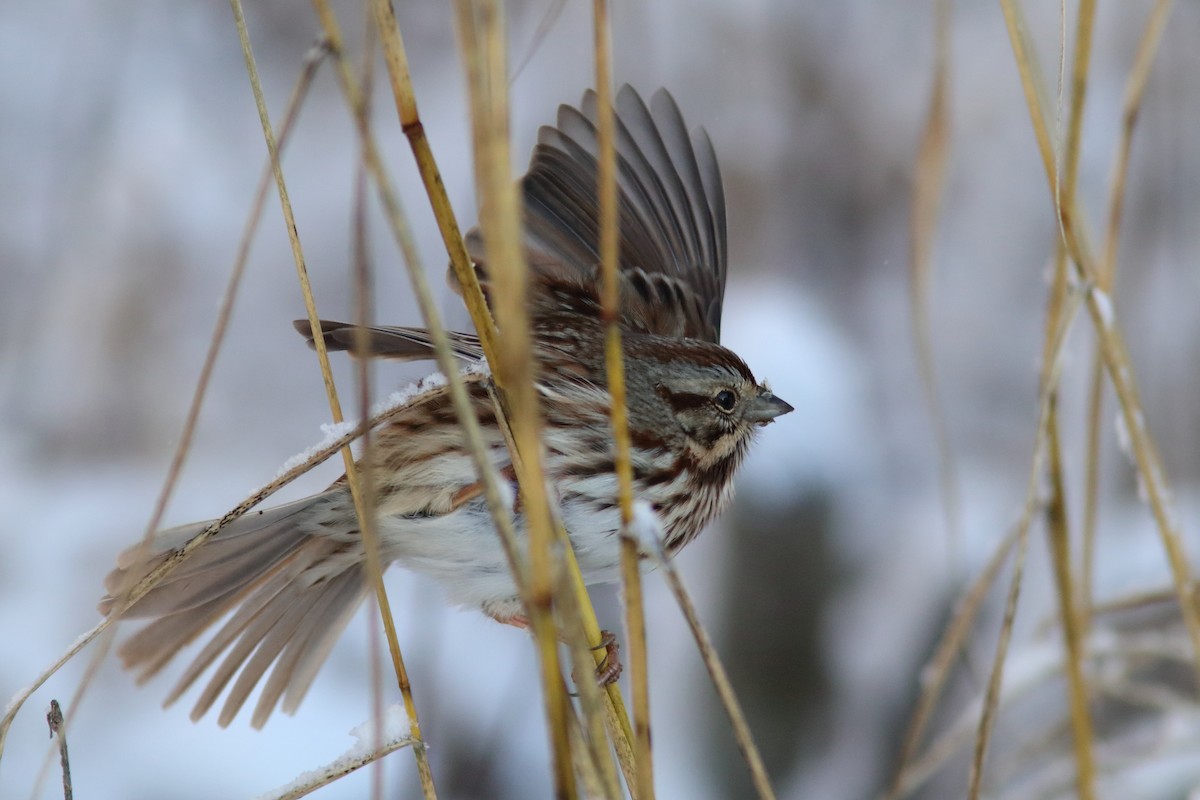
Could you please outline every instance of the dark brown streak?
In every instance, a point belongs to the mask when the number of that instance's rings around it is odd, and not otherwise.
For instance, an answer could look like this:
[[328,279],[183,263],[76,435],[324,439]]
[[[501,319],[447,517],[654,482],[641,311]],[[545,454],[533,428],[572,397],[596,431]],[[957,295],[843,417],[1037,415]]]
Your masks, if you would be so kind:
[[658,392],[672,407],[675,412],[679,412],[707,407],[712,404],[712,397],[707,394],[684,392],[673,393],[665,387],[659,385]]

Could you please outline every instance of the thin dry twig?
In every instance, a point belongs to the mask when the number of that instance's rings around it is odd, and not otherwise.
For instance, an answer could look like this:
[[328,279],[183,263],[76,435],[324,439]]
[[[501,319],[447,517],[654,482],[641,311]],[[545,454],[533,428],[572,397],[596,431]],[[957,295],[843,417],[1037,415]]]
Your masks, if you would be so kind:
[[983,770],[988,746],[998,709],[1004,669],[1022,584],[1029,536],[1028,536],[1031,513],[1024,517],[1018,528],[1017,548],[1013,564],[1013,573],[1007,598],[998,642],[989,679],[984,697],[983,708],[977,728],[973,756],[968,781],[968,797],[972,800],[978,800],[982,787]]
[[[217,356],[221,348],[248,259],[252,242],[262,217],[273,174],[271,162],[268,158],[254,195],[252,206],[240,239],[234,263],[222,297],[209,346],[170,467],[147,528],[149,534],[157,530],[191,444],[195,426]],[[317,70],[328,53],[324,42],[318,42],[305,55],[300,74],[290,96],[279,130],[278,147],[280,153],[284,149]],[[109,627],[130,604],[126,604],[90,632],[42,675],[28,693],[14,698],[0,724],[0,758],[2,758],[8,729],[17,712],[33,691],[80,651]],[[77,709],[108,648],[109,640],[90,663],[72,701],[72,707]],[[153,587],[154,582],[148,584],[141,594]]]
[[654,800],[654,788],[651,737],[647,642],[638,546],[630,531],[633,520],[633,474],[621,332],[619,325],[620,311],[618,205],[618,193],[616,176],[615,115],[612,98],[608,6],[607,0],[593,0],[593,28],[596,71],[598,158],[599,253],[602,277],[602,316],[605,326],[605,366],[611,405],[618,495],[621,517],[621,569],[626,617],[626,642],[633,693],[636,777],[636,797],[640,800]]
[[376,745],[368,752],[357,752],[338,759],[317,769],[308,771],[300,778],[290,784],[275,791],[260,796],[260,800],[295,800],[308,795],[370,764],[379,762],[383,757],[404,747],[415,745],[417,740],[409,734],[384,741],[382,737],[375,738]]
[[[1059,423],[1058,389],[1056,382],[1047,386],[1049,405],[1046,434],[1051,492],[1047,506],[1047,528],[1066,650],[1070,717],[1078,794],[1084,800],[1094,797],[1095,771],[1092,724],[1088,703],[1088,690],[1083,668],[1084,644],[1071,565],[1071,552]],[[1078,11],[1071,85],[1071,103],[1065,146],[1064,180],[1055,184],[1055,208],[1073,204],[1076,196],[1080,143],[1095,13],[1095,0],[1081,0]],[[1056,247],[1055,274],[1047,316],[1045,346],[1048,353],[1054,344],[1054,333],[1060,324],[1068,286],[1068,269],[1065,243],[1060,240]],[[1043,381],[1051,380],[1051,365],[1043,363]]]
[[[65,664],[118,621],[125,612],[220,531],[284,487],[340,451],[358,438],[362,432],[356,429],[321,445],[306,454],[306,458],[300,463],[285,470],[272,481],[254,492],[183,545],[180,549],[170,552],[161,563],[139,580],[113,607],[109,614],[94,627],[80,636],[62,655],[11,700],[0,723],[0,757],[2,757],[7,734],[16,715],[25,702],[51,677]],[[419,393],[405,401],[372,415],[369,426],[373,428],[386,422],[413,403],[421,400],[423,396]],[[474,373],[464,379],[474,381],[481,381],[487,378],[483,373]]]
[[[1196,673],[1200,676],[1200,612],[1190,600],[1192,583],[1187,555],[1177,523],[1168,507],[1170,492],[1165,470],[1146,425],[1141,402],[1122,334],[1118,328],[1110,296],[1097,286],[1098,272],[1077,199],[1058,207],[1060,224],[1068,250],[1080,280],[1087,288],[1084,297],[1086,307],[1097,335],[1105,367],[1118,399],[1124,424],[1129,434],[1134,460],[1170,566],[1179,604],[1193,649]],[[1001,0],[1010,37],[1049,185],[1053,193],[1057,174],[1045,112],[1044,94],[1028,34],[1019,6],[1012,0]]]
[[914,168],[910,221],[910,296],[915,344],[922,384],[936,442],[943,509],[950,542],[954,545],[961,541],[961,507],[958,473],[946,418],[942,406],[933,351],[929,301],[933,267],[932,250],[944,186],[950,147],[951,124],[948,65],[950,0],[937,0],[935,23],[936,56],[930,102]]
[[673,563],[660,544],[658,557],[669,585],[696,641],[698,649],[724,709],[729,718],[736,743],[747,765],[757,797],[761,800],[774,800],[775,794],[765,767],[731,683],[713,644],[698,616],[694,605]]
[[[495,328],[473,269],[468,259],[440,175],[423,131],[408,75],[407,61],[393,11],[387,0],[375,0],[375,15],[401,123],[409,139],[450,254],[458,281],[490,365],[496,364]],[[368,168],[375,181],[393,233],[407,266],[414,293],[432,340],[438,365],[444,375],[453,376],[457,371],[457,363],[431,295],[412,232],[399,204],[398,197],[382,167],[373,137],[364,115],[360,127]],[[484,496],[522,600],[528,606],[524,561],[517,545],[513,519],[500,491],[500,479],[486,449],[478,419],[460,381],[452,377],[450,383],[452,401],[475,468],[484,489]],[[358,106],[358,92],[352,81],[345,85],[351,105]],[[497,400],[497,415],[503,427],[503,412]],[[500,381],[492,369],[492,383]]]
[[[1133,135],[1150,75],[1172,5],[1172,0],[1158,0],[1149,15],[1124,92],[1121,130],[1111,185],[1104,250],[1097,280],[1098,286],[1111,295],[1114,285],[1118,244]],[[1103,401],[1103,370],[1102,357],[1098,348],[1093,355],[1088,400],[1085,466],[1082,572],[1080,609],[1085,627],[1089,624],[1092,611],[1095,562],[1095,545],[1099,492],[1101,444],[1100,436]]]
[[[371,408],[372,360],[369,356],[369,328],[374,317],[371,265],[367,240],[367,168],[360,148],[360,156],[355,169],[352,214],[352,267],[355,289],[355,332],[354,349],[358,357],[355,362],[358,385],[359,415],[364,421],[369,417]],[[373,713],[374,742],[381,744],[384,740],[385,705],[382,672],[379,661],[380,646],[377,626],[369,623],[369,668]],[[362,461],[365,466],[360,478],[364,508],[373,521],[377,510],[374,478],[375,474],[373,442],[370,429],[363,429],[361,450]],[[361,71],[364,97],[370,98],[374,75],[375,53],[375,26],[369,15],[364,15],[365,23]],[[384,772],[383,760],[377,760],[371,774],[373,800],[384,800]]]
[[[240,0],[230,0],[251,86],[271,161],[278,193],[308,320],[314,335],[313,339],[333,422],[341,423],[344,419],[331,369],[296,223],[288,194],[279,154],[261,85]],[[353,452],[347,446],[342,452],[345,473],[357,516],[365,553],[368,579],[375,593],[397,681],[408,717],[411,733],[417,743],[414,747],[423,793],[428,800],[436,797],[432,773],[421,737],[419,721],[391,612],[390,604],[382,578],[383,566],[372,511],[365,503]],[[348,71],[336,29],[332,31],[326,25],[326,34],[340,74]],[[323,3],[317,2],[317,12],[321,14]]]
[[[116,627],[108,629],[100,638],[96,648],[89,659],[82,676],[79,680],[68,704],[73,710],[73,714],[78,717],[81,704],[97,675],[101,666],[107,657],[116,634]],[[50,773],[53,757],[53,750],[47,752],[46,756],[34,782],[31,797],[37,797],[41,795],[41,790]]]
[[1070,560],[1069,527],[1065,493],[1065,481],[1058,424],[1057,397],[1055,392],[1054,405],[1048,418],[1047,442],[1049,450],[1049,468],[1051,492],[1047,508],[1047,531],[1059,600],[1063,634],[1066,651],[1066,668],[1069,697],[1070,718],[1075,759],[1077,788],[1080,800],[1089,800],[1095,796],[1095,763],[1093,753],[1093,733],[1089,704],[1089,691],[1083,668],[1084,652],[1084,635],[1077,607]]
[[984,697],[984,703],[977,730],[973,757],[968,778],[968,798],[975,800],[980,796],[986,754],[998,710],[1006,660],[1022,585],[1029,535],[1029,529],[1038,504],[1038,482],[1042,472],[1048,444],[1051,418],[1061,371],[1062,354],[1068,332],[1077,312],[1080,298],[1076,293],[1069,296],[1074,302],[1063,307],[1058,330],[1051,332],[1051,359],[1044,364],[1046,379],[1042,382],[1032,464],[1027,482],[1023,512],[1017,526],[1016,554],[998,641]]
[[[909,794],[917,788],[928,773],[922,770],[917,759],[917,751],[929,721],[945,686],[958,655],[964,649],[966,638],[973,628],[987,595],[1017,542],[1021,531],[1019,525],[1010,531],[993,551],[985,567],[955,606],[955,610],[930,660],[921,671],[921,692],[904,738],[899,765],[885,799],[896,800]],[[929,759],[928,751],[922,761]]]
[[60,760],[64,800],[72,800],[73,792],[70,770],[69,757],[64,718],[61,707],[56,699],[51,699],[50,704],[50,709],[47,715],[47,720],[51,738],[57,736],[59,745]]
[[554,591],[552,547],[556,535],[542,465],[540,400],[534,383],[534,366],[531,353],[532,334],[525,301],[528,282],[528,269],[521,246],[521,201],[509,165],[508,114],[503,8],[491,0],[482,0],[473,4],[459,3],[464,52],[477,51],[479,68],[471,71],[470,92],[479,194],[487,200],[481,204],[480,219],[494,293],[492,299],[498,327],[505,331],[505,342],[494,365],[500,377],[516,452],[515,463],[528,540],[528,613],[541,667],[545,704],[554,760],[555,787],[559,797],[577,796],[567,724],[569,700],[562,688],[557,635],[552,614]]

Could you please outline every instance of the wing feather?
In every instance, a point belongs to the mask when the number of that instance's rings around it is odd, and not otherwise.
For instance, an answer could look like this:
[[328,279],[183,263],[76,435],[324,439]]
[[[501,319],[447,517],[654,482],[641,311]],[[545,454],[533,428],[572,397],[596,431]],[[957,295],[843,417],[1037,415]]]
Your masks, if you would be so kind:
[[[656,93],[648,106],[633,88],[625,86],[616,95],[616,136],[618,193],[619,267],[623,274],[622,322],[643,332],[718,341],[727,261],[725,204],[722,183],[711,141],[701,128],[690,134],[677,105],[664,89]],[[557,306],[555,295],[565,281],[598,293],[597,96],[589,90],[578,107],[561,106],[555,126],[541,129],[528,171],[521,182],[525,211],[525,248],[532,272],[531,300],[535,315],[543,306],[550,313]],[[487,290],[487,263],[479,228],[467,233],[468,249]]]

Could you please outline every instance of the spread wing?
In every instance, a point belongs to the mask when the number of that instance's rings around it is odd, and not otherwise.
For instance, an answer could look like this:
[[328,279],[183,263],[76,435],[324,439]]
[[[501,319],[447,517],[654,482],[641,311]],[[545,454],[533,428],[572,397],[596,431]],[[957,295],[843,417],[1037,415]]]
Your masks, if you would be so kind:
[[[425,329],[394,326],[374,326],[367,329],[367,352],[371,356],[401,360],[424,360],[435,358],[431,337]],[[349,323],[321,320],[322,337],[328,350],[354,352],[358,345],[358,327]],[[461,358],[471,360],[483,358],[483,350],[476,335],[448,331],[452,352]],[[315,347],[311,324],[306,320],[294,320],[293,325],[299,333],[305,337],[310,347]]]
[[[689,134],[677,105],[668,92],[659,89],[648,107],[635,90],[625,85],[616,97],[616,144],[618,164],[619,267],[622,279],[622,320],[632,329],[663,335],[698,338],[718,343],[727,258],[726,219],[722,182],[713,147],[703,128]],[[597,96],[588,90],[579,108],[560,106],[556,127],[542,127],[527,173],[521,182],[525,207],[525,247],[531,270],[534,309],[540,290],[548,301],[550,290],[565,283],[593,291],[598,290]],[[467,246],[486,289],[487,267],[481,234],[477,227],[467,234]]]

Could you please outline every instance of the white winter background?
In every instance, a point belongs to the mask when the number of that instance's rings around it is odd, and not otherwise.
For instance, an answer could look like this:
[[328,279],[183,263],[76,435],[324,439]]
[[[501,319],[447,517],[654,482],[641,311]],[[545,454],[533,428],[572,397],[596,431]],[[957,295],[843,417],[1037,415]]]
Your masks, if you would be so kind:
[[[706,125],[722,163],[729,203],[731,260],[722,338],[798,410],[764,431],[740,478],[737,505],[678,560],[735,681],[782,798],[874,797],[892,772],[922,664],[954,598],[1019,514],[1030,463],[1047,266],[1057,230],[998,3],[957,3],[951,32],[952,150],[932,288],[933,326],[948,422],[961,469],[964,536],[951,546],[939,502],[935,448],[916,373],[908,301],[908,198],[933,65],[932,2],[663,1],[614,3],[615,77],[644,91],[669,86],[691,123]],[[142,535],[176,444],[265,153],[232,19],[225,3],[53,0],[5,4],[0,12],[0,701],[16,692],[99,618],[94,607],[116,553]],[[76,795],[93,799],[251,797],[335,757],[352,743],[348,731],[371,715],[369,614],[358,614],[295,717],[276,715],[264,730],[187,719],[194,692],[166,711],[159,707],[181,664],[139,689],[109,656],[80,705],[70,702],[93,650],[51,679],[16,719],[0,768],[0,798],[28,797],[51,750],[44,716],[51,697],[66,705]],[[1191,552],[1200,553],[1194,495],[1200,472],[1197,220],[1199,208],[1200,10],[1181,2],[1167,29],[1135,144],[1117,304]],[[182,478],[166,512],[166,525],[219,516],[319,437],[328,413],[315,360],[289,323],[304,314],[277,202],[271,198]],[[442,797],[527,798],[550,796],[547,744],[532,652],[524,634],[444,603],[437,587],[394,568],[387,582]],[[681,617],[657,575],[647,581],[656,772],[661,798],[749,797],[745,772]],[[329,70],[321,72],[284,160],[321,315],[347,319],[354,306],[348,263],[356,137]],[[463,225],[475,218],[464,81],[449,4],[440,0],[397,3],[423,119]],[[514,167],[522,168],[538,128],[592,83],[588,4],[568,3],[544,37],[536,38],[548,1],[511,6],[511,48],[529,62],[512,80]],[[1080,190],[1098,225],[1119,127],[1120,96],[1149,2],[1101,3],[1084,140]],[[1161,551],[1107,421],[1099,591],[1105,594],[1164,584]],[[276,122],[318,25],[305,3],[253,0],[246,9],[269,104]],[[446,260],[391,105],[380,99],[375,126],[417,231],[426,267],[439,287]],[[1109,797],[1182,798],[1200,778],[1200,750],[1166,751],[1105,779]],[[1059,643],[1038,626],[1055,613],[1041,528],[1035,529],[1014,654]],[[371,219],[378,319],[418,325],[402,266],[377,213]],[[1084,322],[1068,346],[1064,400],[1073,510],[1078,510],[1083,389],[1092,351]],[[1058,3],[1027,3],[1049,80],[1057,66]],[[1006,734],[1009,739],[1056,725],[1065,709],[1061,686]],[[388,797],[417,796],[413,758],[404,750],[385,760]],[[971,651],[978,672],[956,699],[976,691],[995,644],[993,613]],[[370,784],[366,770],[321,792],[325,798],[365,797]],[[331,463],[281,493],[286,500],[317,490],[339,473]],[[603,622],[616,630],[621,614],[613,591],[595,593]],[[380,368],[377,397],[421,373]],[[351,42],[361,39],[359,3],[338,3]],[[1167,710],[1193,744],[1189,706]],[[337,365],[347,407],[356,407],[346,360]],[[926,797],[961,795],[960,772]],[[60,797],[56,766],[35,796]],[[442,308],[464,325],[456,298],[443,290]]]

